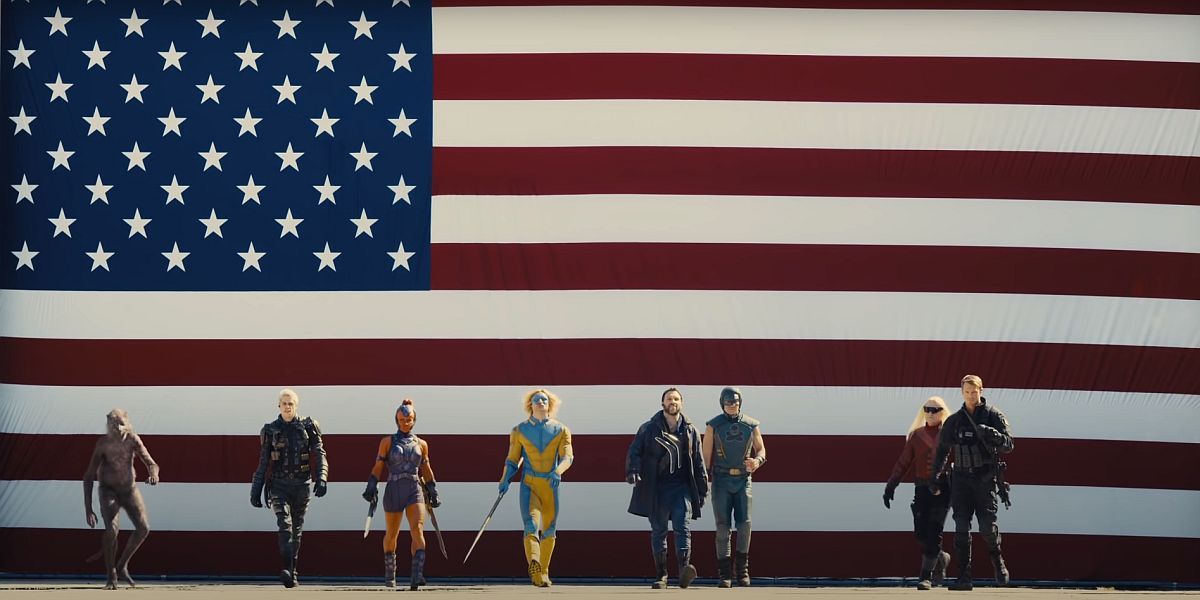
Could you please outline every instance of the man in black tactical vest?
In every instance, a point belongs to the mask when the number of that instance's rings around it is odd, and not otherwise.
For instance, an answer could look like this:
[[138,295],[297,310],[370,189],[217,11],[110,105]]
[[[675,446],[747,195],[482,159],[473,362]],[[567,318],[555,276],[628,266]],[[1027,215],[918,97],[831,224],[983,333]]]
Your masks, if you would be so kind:
[[[997,485],[1003,485],[999,455],[1012,452],[1013,440],[1006,417],[999,410],[988,404],[983,396],[983,380],[975,375],[967,375],[960,381],[964,403],[961,409],[947,418],[942,427],[934,460],[933,474],[941,473],[946,464],[949,452],[953,450],[954,456],[951,472],[951,507],[956,528],[955,549],[959,565],[959,574],[955,583],[949,586],[949,590],[968,591],[973,590],[971,536],[971,520],[973,513],[988,547],[997,585],[1006,586],[1011,579],[1001,553],[1001,538],[997,523],[998,498]],[[941,493],[930,487],[932,494]]]
[[313,418],[297,416],[299,395],[291,389],[283,389],[279,395],[279,418],[263,426],[260,433],[260,457],[257,469],[253,477],[250,503],[257,508],[263,507],[263,493],[266,492],[266,501],[276,514],[278,529],[278,546],[283,567],[279,578],[285,587],[291,588],[298,584],[297,566],[304,519],[308,505],[311,482],[313,495],[320,498],[327,493],[328,467],[319,424]]
[[[758,421],[742,413],[742,396],[738,388],[726,387],[722,391],[719,399],[722,413],[707,422],[703,442],[704,463],[712,467],[712,504],[714,508],[716,524],[716,550],[719,573],[719,587],[726,588],[731,587],[735,568],[738,586],[749,586],[748,556],[751,534],[752,489],[751,474],[766,463],[766,450]],[[730,533],[735,523],[737,532],[736,563],[731,555]]]
[[668,580],[667,551],[668,524],[674,529],[680,588],[687,588],[696,576],[696,569],[691,563],[691,535],[687,520],[700,518],[708,488],[707,474],[701,454],[699,433],[692,423],[682,412],[683,400],[681,392],[675,388],[668,388],[661,396],[662,409],[640,427],[628,451],[625,469],[627,482],[635,485],[628,510],[632,514],[648,517],[651,525],[651,549],[656,568],[656,579],[652,585],[653,589],[666,589]]

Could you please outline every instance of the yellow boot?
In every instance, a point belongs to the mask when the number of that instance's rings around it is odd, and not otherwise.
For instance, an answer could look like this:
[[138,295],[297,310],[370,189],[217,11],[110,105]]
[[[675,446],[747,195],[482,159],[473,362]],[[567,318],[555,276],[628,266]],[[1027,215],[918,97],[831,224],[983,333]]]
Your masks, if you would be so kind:
[[537,587],[546,587],[544,572],[541,562],[542,550],[537,533],[535,533],[524,537],[523,543],[528,565],[528,574],[533,585]]
[[556,544],[556,537],[549,537],[541,540],[541,550],[540,554],[542,570],[543,570],[541,587],[550,587],[552,584],[549,575],[551,560]]

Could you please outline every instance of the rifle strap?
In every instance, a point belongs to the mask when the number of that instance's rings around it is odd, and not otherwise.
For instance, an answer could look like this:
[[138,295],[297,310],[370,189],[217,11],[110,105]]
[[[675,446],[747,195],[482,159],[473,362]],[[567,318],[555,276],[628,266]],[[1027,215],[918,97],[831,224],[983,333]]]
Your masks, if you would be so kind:
[[965,406],[959,411],[965,416],[972,427],[979,441],[984,449],[987,453],[989,459],[994,459],[996,456],[984,439],[980,430]]

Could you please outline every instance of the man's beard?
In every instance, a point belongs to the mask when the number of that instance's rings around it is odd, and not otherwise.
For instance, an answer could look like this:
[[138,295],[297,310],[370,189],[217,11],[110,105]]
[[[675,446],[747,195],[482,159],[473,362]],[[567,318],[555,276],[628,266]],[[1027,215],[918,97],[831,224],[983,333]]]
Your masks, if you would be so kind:
[[669,405],[664,408],[664,413],[668,415],[674,416],[679,414],[680,410],[678,406],[673,405]]

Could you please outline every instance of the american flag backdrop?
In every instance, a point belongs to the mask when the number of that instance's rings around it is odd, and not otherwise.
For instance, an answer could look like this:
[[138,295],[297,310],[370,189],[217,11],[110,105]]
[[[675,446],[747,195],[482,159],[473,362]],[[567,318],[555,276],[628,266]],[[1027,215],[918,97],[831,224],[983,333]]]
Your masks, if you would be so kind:
[[[917,406],[934,393],[957,407],[960,376],[981,374],[987,398],[1009,416],[1017,446],[1009,459],[1014,505],[999,518],[1014,579],[1200,582],[1200,189],[1200,7],[1181,0],[1019,0],[882,2],[797,0],[717,1],[231,0],[16,0],[0,7],[1,160],[0,259],[0,573],[93,573],[100,534],[85,527],[79,481],[108,409],[125,407],[162,470],[162,485],[143,487],[153,531],[131,571],[175,575],[269,575],[276,567],[273,515],[247,503],[261,425],[275,417],[278,388],[297,388],[301,412],[321,421],[331,466],[330,494],[310,505],[301,571],[317,576],[379,574],[380,532],[361,540],[362,487],[401,397],[413,397],[445,503],[438,515],[452,558],[429,553],[431,577],[522,575],[516,497],[508,498],[467,566],[460,560],[493,499],[510,428],[521,419],[521,393],[545,385],[565,400],[559,416],[575,433],[577,460],[563,484],[555,576],[649,576],[648,523],[625,512],[624,453],[638,425],[656,411],[663,387],[680,386],[688,416],[701,423],[717,413],[720,387],[741,386],[747,413],[761,420],[771,461],[755,477],[751,565],[755,577],[911,577],[919,564],[905,486],[889,512],[879,498]],[[700,576],[713,576],[712,514],[694,524]]]

